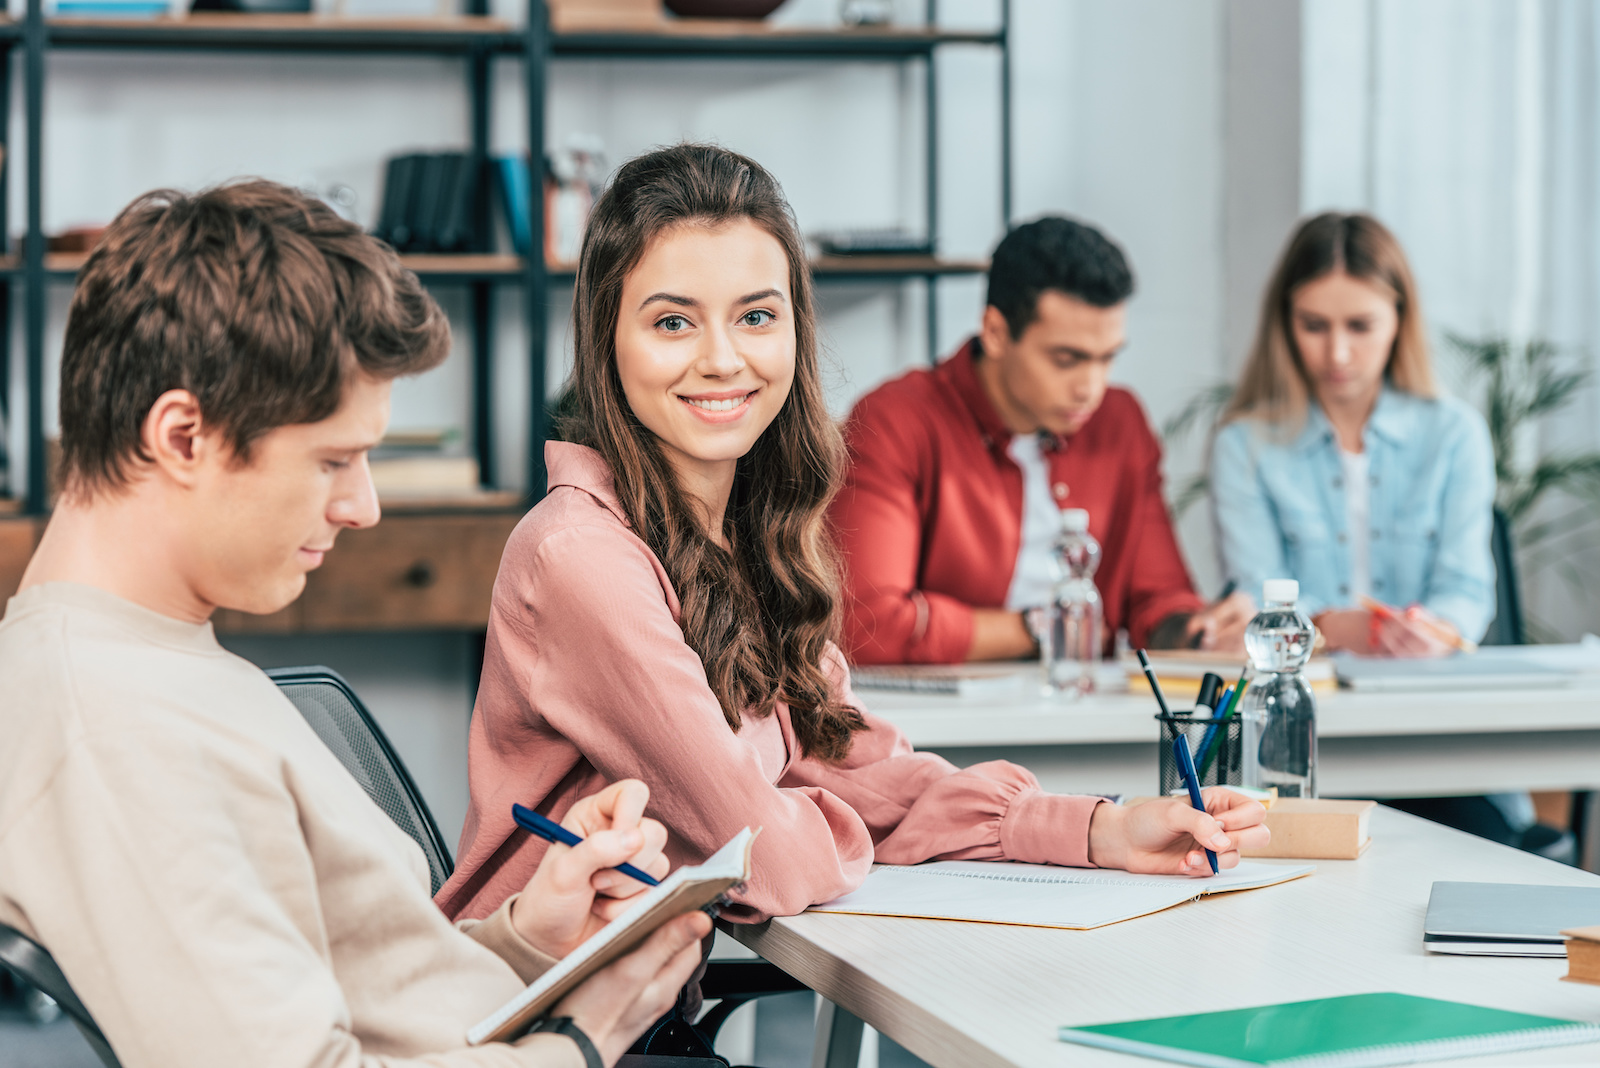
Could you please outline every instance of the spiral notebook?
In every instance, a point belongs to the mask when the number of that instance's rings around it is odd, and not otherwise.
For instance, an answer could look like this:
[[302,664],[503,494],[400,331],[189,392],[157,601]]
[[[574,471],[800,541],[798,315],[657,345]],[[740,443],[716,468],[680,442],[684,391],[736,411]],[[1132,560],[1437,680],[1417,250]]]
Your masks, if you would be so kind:
[[1299,878],[1315,871],[1312,865],[1284,866],[1245,861],[1219,875],[1204,877],[1145,875],[1105,869],[1078,869],[1006,862],[943,861],[911,866],[877,865],[858,890],[809,911],[955,920],[1070,929],[1090,929],[1164,910],[1208,895],[1261,888]]
[[1059,1029],[1060,1040],[1176,1063],[1211,1068],[1370,1068],[1511,1052],[1600,1041],[1600,1025],[1394,993],[1373,993],[1201,1014]]

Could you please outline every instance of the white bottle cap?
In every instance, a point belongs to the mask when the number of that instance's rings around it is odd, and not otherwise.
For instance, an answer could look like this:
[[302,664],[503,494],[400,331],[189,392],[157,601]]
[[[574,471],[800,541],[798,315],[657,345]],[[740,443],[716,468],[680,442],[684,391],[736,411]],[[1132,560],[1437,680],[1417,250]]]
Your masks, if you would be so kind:
[[1089,514],[1085,509],[1063,509],[1060,514],[1062,531],[1069,533],[1087,533],[1089,525]]
[[1299,589],[1297,580],[1289,579],[1268,579],[1263,584],[1263,600],[1268,603],[1292,603],[1297,602]]

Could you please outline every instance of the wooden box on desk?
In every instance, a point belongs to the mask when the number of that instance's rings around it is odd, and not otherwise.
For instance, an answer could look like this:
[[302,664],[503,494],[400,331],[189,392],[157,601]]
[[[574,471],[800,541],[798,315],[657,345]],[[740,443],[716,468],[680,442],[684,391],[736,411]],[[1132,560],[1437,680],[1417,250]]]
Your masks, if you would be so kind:
[[1357,859],[1370,843],[1369,820],[1376,801],[1296,798],[1277,798],[1268,807],[1266,823],[1271,833],[1270,844],[1261,850],[1240,850],[1243,857],[1339,860]]

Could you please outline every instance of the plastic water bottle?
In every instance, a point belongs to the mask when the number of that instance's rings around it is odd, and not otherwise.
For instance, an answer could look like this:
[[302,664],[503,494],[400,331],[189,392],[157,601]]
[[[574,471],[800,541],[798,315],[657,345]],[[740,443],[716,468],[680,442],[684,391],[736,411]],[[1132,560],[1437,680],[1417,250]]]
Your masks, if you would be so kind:
[[1297,608],[1298,582],[1283,579],[1265,581],[1263,591],[1264,608],[1253,618],[1246,631],[1245,644],[1254,672],[1239,712],[1244,722],[1244,785],[1262,788],[1277,787],[1279,797],[1316,797],[1316,737],[1314,696],[1301,671],[1312,652],[1316,630],[1307,616]]
[[1057,576],[1050,604],[1046,606],[1040,643],[1044,690],[1047,695],[1075,697],[1093,691],[1101,649],[1102,605],[1093,577],[1101,556],[1101,546],[1088,532],[1089,516],[1083,509],[1068,509],[1061,511],[1061,529],[1054,547]]

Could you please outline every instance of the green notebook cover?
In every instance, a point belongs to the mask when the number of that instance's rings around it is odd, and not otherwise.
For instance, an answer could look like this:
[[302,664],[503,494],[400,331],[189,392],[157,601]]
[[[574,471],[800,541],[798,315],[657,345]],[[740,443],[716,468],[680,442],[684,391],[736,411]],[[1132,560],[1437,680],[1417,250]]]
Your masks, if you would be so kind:
[[1205,1068],[1260,1068],[1265,1065],[1297,1068],[1369,1068],[1600,1041],[1600,1024],[1584,1023],[1393,993],[1373,993],[1193,1015],[1060,1029],[1061,1040]]

